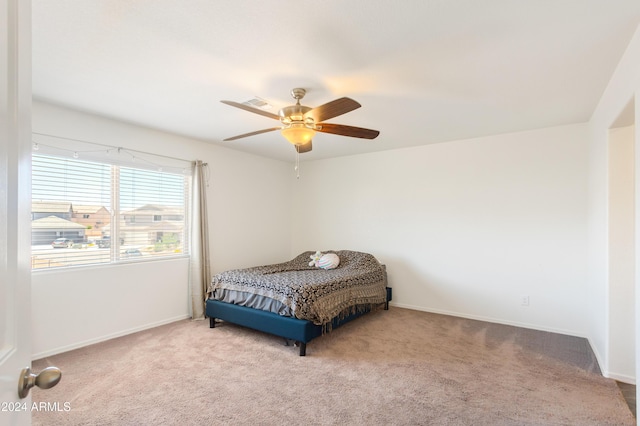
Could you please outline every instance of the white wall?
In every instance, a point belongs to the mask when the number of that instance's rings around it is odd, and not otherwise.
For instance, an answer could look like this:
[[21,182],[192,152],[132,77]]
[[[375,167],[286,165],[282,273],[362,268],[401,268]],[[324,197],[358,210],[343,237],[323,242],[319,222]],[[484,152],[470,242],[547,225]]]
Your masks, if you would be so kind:
[[[608,186],[609,171],[607,154],[609,130],[614,124],[627,105],[635,100],[635,106],[640,105],[640,26],[639,26],[615,71],[589,122],[589,260],[588,264],[589,298],[588,302],[590,315],[584,320],[589,322],[589,334],[592,346],[597,355],[604,375],[608,377],[611,373],[611,327],[609,313],[618,307],[612,305],[609,296],[609,285]],[[640,211],[638,207],[640,184],[640,174],[636,172],[635,183],[636,216],[635,223],[640,223],[638,215]],[[640,139],[638,122],[640,109],[635,107],[635,140],[637,144]],[[639,270],[640,240],[636,226],[636,271]],[[636,273],[636,307],[639,306],[638,278]],[[636,350],[636,372],[640,363],[640,351]],[[635,164],[640,164],[638,157],[640,150],[634,147],[636,158]],[[636,317],[636,342],[640,341],[637,334],[640,330]],[[619,370],[618,374],[628,374]]]
[[[583,124],[488,137],[357,156],[303,163],[300,181],[294,186],[293,251],[349,248],[371,252],[387,265],[395,305],[583,336],[589,331],[585,326],[586,308],[587,126]],[[530,306],[521,306],[522,296],[529,296]]]
[[87,268],[74,268],[63,270],[39,271],[32,276],[32,318],[33,360],[115,337],[188,317],[187,303],[188,299],[186,280],[189,262],[187,258],[180,259]]
[[608,154],[609,180],[608,186],[609,196],[608,220],[609,254],[609,303],[613,308],[609,310],[610,331],[609,338],[610,351],[609,376],[630,383],[635,383],[635,231],[634,166],[634,126],[612,129],[609,133]]
[[[60,107],[36,101],[33,106],[33,132],[93,142],[190,160],[200,159],[209,164],[210,178],[207,194],[208,198],[212,272],[286,260],[290,258],[291,185],[295,181],[290,164],[258,157],[195,140]],[[188,262],[185,258],[171,261],[42,272],[36,270],[32,275],[33,305],[33,359],[188,316]]]

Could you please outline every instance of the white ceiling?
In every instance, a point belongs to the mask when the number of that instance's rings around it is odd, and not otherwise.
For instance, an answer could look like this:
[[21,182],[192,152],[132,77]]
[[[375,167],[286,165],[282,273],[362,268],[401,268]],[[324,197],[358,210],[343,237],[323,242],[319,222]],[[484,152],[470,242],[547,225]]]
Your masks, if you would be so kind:
[[346,95],[360,102],[363,107],[327,122],[377,129],[382,133],[374,141],[318,133],[314,139],[314,151],[301,155],[301,160],[326,158],[588,121],[640,19],[640,0],[423,0],[405,1],[373,0],[233,0],[32,0],[33,18],[33,98],[200,139],[207,142],[286,161],[295,161],[295,151],[277,131],[230,142],[221,142],[225,138],[278,125],[276,121],[219,103],[220,99],[243,102],[259,96],[274,105],[273,112],[294,102],[289,91],[296,86],[308,89],[302,104],[313,107]]

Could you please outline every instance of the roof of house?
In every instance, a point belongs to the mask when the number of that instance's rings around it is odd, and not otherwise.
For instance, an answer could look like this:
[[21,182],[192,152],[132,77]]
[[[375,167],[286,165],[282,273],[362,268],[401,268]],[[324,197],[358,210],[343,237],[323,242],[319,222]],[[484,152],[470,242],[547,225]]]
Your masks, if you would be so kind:
[[108,211],[104,206],[98,205],[75,205],[75,203],[72,207],[74,213],[81,214],[96,213],[101,210],[103,209]]
[[85,229],[85,226],[77,223],[66,220],[56,216],[49,216],[39,219],[35,220],[31,222],[32,229]]
[[122,212],[123,214],[132,215],[156,215],[163,214],[167,215],[171,214],[176,215],[180,215],[184,214],[184,209],[174,206],[169,207],[157,205],[148,204],[138,208]]

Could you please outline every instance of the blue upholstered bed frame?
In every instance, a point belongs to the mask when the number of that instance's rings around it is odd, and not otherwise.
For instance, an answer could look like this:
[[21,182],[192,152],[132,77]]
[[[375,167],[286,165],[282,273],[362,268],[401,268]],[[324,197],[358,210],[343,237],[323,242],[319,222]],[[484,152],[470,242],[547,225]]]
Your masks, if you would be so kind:
[[[215,328],[215,320],[218,319],[278,336],[295,341],[299,344],[299,356],[306,356],[306,344],[313,339],[322,335],[322,326],[316,325],[309,321],[288,317],[265,311],[227,303],[211,299],[207,299],[206,304],[206,314],[209,318],[211,328]],[[331,327],[335,328],[362,315],[367,312],[351,314],[343,319],[334,318]],[[387,286],[387,298],[384,309],[388,310],[388,304],[392,297],[392,289]]]

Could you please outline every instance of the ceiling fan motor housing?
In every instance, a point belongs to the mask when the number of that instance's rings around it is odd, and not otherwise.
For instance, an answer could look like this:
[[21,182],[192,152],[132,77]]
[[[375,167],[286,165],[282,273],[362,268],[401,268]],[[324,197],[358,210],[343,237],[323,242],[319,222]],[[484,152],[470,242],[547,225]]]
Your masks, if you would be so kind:
[[312,110],[311,108],[300,104],[300,100],[305,96],[306,90],[302,88],[295,88],[291,90],[292,97],[296,100],[296,104],[282,108],[279,112],[280,120],[282,124],[288,127],[294,124],[301,128],[303,126],[311,129],[315,129],[315,125],[313,117],[305,117],[306,113]]
[[305,114],[310,111],[312,108],[298,104],[282,108],[279,112],[281,118],[281,122],[285,125],[298,122],[303,123],[309,119],[314,120],[310,117],[305,117]]

